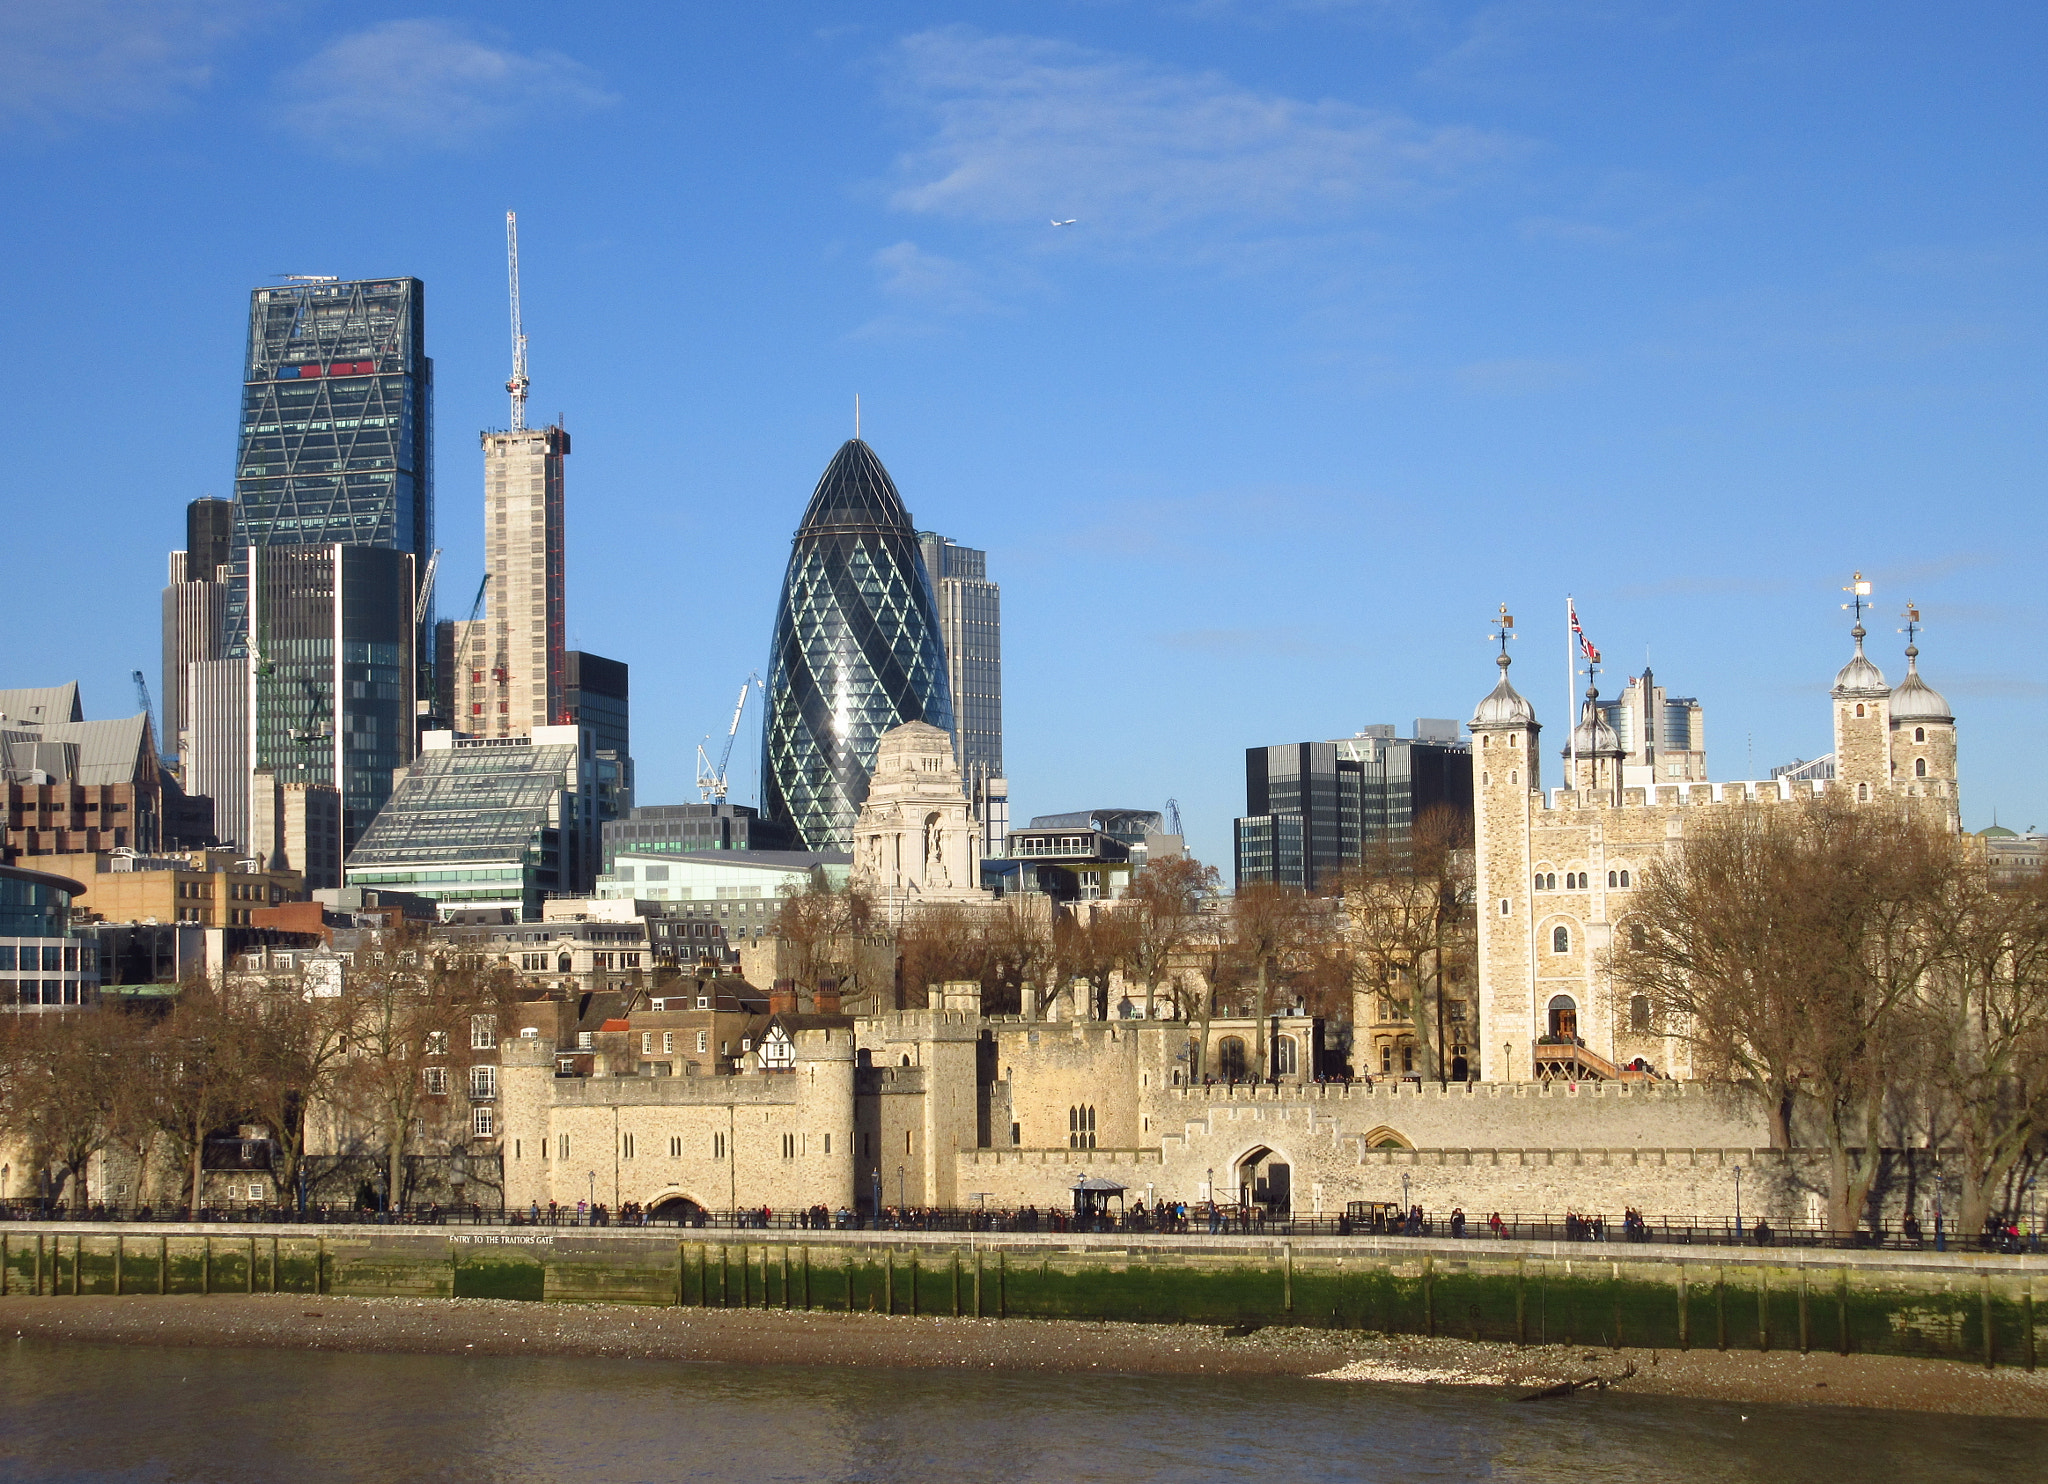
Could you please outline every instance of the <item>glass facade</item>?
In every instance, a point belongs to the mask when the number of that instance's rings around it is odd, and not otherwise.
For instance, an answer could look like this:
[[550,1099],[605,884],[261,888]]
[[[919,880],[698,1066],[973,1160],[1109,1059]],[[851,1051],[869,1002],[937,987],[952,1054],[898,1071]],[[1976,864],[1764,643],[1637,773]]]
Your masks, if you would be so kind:
[[[537,916],[542,896],[587,890],[588,878],[579,879],[587,800],[578,798],[579,784],[588,777],[576,744],[518,739],[464,739],[421,753],[347,860],[347,885],[406,890],[447,904],[514,907],[525,917]],[[571,730],[548,728],[542,736]]]
[[953,717],[947,662],[934,595],[909,514],[884,467],[869,446],[856,438],[840,448],[820,480],[794,540],[771,645],[762,773],[763,815],[792,829],[800,850],[847,851],[859,806],[865,798],[879,740],[887,730],[917,720],[951,733]]
[[954,736],[956,756],[964,777],[971,780],[1003,777],[1000,587],[987,579],[985,552],[962,546],[936,533],[924,532],[919,535],[922,559],[935,590],[943,640],[948,658],[948,678],[955,719]]
[[96,943],[69,937],[70,903],[80,883],[40,872],[0,866],[0,1011],[91,1005],[96,1001],[99,976]]
[[344,543],[395,548],[424,556],[433,546],[431,363],[424,354],[424,287],[416,278],[297,284],[252,291],[235,493],[234,547]]
[[1345,868],[1357,865],[1369,845],[1409,840],[1416,816],[1433,806],[1445,806],[1470,822],[1472,814],[1470,750],[1458,743],[1399,738],[1390,724],[1336,742],[1291,744],[1246,750],[1247,815],[1234,822],[1236,881],[1241,885],[1267,881],[1314,891],[1328,887]]
[[392,791],[392,776],[412,758],[414,694],[413,559],[409,553],[359,546],[256,548],[249,552],[251,604],[247,650],[254,656],[254,767],[271,769],[279,782],[333,783],[343,794],[344,847],[355,844]]

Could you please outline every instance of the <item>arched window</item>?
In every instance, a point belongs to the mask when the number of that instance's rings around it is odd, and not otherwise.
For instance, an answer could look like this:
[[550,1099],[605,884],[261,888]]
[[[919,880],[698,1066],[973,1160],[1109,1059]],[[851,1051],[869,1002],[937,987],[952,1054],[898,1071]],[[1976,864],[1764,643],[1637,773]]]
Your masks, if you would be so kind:
[[1511,901],[1507,898],[1502,898],[1499,903],[1500,915],[1507,916],[1511,914]]
[[1482,786],[1490,785],[1490,773],[1482,772]]
[[1859,801],[1867,801],[1869,796],[1867,783],[1859,783],[1857,786],[1857,797]]
[[1095,1109],[1090,1105],[1070,1106],[1070,1124],[1069,1147],[1077,1149],[1092,1149],[1096,1147],[1095,1128]]
[[1552,951],[1556,954],[1565,954],[1570,952],[1570,931],[1566,926],[1560,925],[1554,928],[1552,936]]
[[1650,1029],[1651,1015],[1650,1001],[1647,996],[1638,994],[1631,997],[1630,1004],[1630,1027],[1632,1031],[1646,1032]]
[[1857,703],[1855,707],[1855,716],[1858,718],[1864,718],[1866,714],[1866,706],[1862,703]]
[[1518,786],[1518,771],[1511,769],[1510,782],[1511,786]]
[[1616,888],[1619,884],[1619,877],[1618,872],[1611,870],[1608,873],[1608,879],[1607,884],[1609,888]]
[[1915,776],[1922,778],[1927,777],[1927,767],[1925,758],[1921,758],[1915,760]]
[[1549,1002],[1548,1011],[1549,1035],[1559,1038],[1576,1038],[1576,1004],[1569,995],[1557,995]]
[[1245,1044],[1241,1037],[1227,1036],[1220,1041],[1217,1047],[1219,1072],[1227,1081],[1243,1080],[1246,1074],[1246,1063]]
[[1914,738],[1915,742],[1925,742],[1926,738],[1926,730],[1924,726],[1915,728]]
[[1625,889],[1630,888],[1631,884],[1631,875],[1629,870],[1624,868],[1620,872],[1620,886]]
[[1297,1044],[1293,1037],[1277,1037],[1274,1043],[1274,1075],[1293,1075],[1298,1071]]

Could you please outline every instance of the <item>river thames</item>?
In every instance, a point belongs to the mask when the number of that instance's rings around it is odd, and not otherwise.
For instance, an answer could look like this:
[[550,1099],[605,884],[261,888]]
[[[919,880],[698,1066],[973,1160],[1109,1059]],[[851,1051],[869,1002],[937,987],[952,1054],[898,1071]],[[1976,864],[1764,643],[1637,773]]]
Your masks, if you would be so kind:
[[439,1357],[71,1344],[12,1339],[0,1364],[0,1476],[12,1481],[211,1481],[447,1479],[462,1481],[846,1481],[852,1484],[979,1484],[983,1481],[1280,1480],[1494,1480],[1565,1484],[1657,1480],[1838,1484],[1846,1478],[2014,1481],[2048,1472],[2048,1424],[1848,1409],[1749,1407],[1612,1393],[1525,1404],[1499,1391],[1273,1378],[1099,1376],[695,1365],[645,1361]]

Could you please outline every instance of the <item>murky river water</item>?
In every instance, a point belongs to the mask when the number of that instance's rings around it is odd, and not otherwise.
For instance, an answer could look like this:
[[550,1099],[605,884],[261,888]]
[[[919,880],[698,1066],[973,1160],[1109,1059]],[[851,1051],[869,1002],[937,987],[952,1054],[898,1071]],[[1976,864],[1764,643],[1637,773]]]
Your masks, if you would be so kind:
[[1324,1382],[693,1366],[665,1363],[62,1346],[13,1340],[0,1349],[0,1480],[25,1481],[473,1480],[478,1481],[831,1481],[933,1484],[1035,1481],[1456,1480],[1720,1484],[1724,1481],[2012,1481],[2048,1478],[2048,1425],[1824,1409],[1777,1409],[1609,1395],[1525,1405],[1494,1393]]

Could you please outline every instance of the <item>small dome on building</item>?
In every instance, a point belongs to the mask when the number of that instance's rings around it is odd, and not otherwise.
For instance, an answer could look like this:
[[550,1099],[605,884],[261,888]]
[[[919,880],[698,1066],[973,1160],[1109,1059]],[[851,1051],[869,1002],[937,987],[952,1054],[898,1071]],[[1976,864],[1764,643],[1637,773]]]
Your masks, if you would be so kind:
[[1531,727],[1536,725],[1535,713],[1530,703],[1515,690],[1506,675],[1511,661],[1505,653],[1495,660],[1501,671],[1499,683],[1478,706],[1470,723],[1471,729],[1511,727]]
[[1917,671],[1917,647],[1909,646],[1906,652],[1908,660],[1908,674],[1891,696],[1890,716],[1895,725],[1902,722],[1952,724],[1954,719],[1946,699],[1926,684]]
[[1622,756],[1624,752],[1616,732],[1599,708],[1597,688],[1589,687],[1583,704],[1580,722],[1572,731],[1569,745],[1562,756]]
[[1851,698],[1882,699],[1891,693],[1882,672],[1864,655],[1863,646],[1865,631],[1859,622],[1852,630],[1856,650],[1851,660],[1838,672],[1831,694],[1837,699]]

